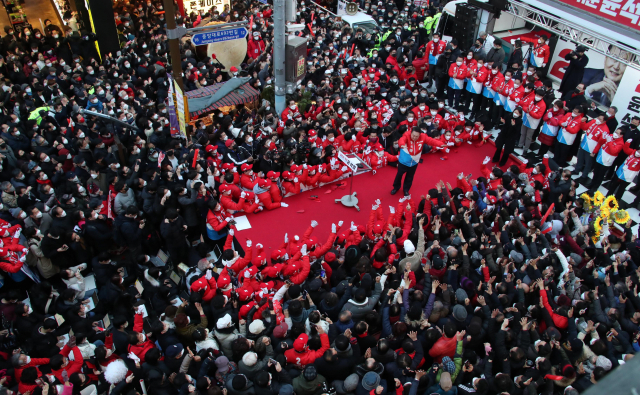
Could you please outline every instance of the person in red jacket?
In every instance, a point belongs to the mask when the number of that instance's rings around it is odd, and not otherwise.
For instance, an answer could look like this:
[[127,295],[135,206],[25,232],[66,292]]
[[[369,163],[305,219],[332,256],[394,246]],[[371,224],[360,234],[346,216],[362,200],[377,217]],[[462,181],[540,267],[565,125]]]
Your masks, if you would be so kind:
[[395,195],[401,186],[403,177],[406,174],[403,186],[404,195],[407,196],[411,187],[416,170],[425,145],[438,146],[443,146],[442,142],[432,138],[426,134],[422,134],[419,128],[413,128],[412,131],[408,131],[400,138],[399,142],[400,152],[398,160],[398,170],[393,185],[391,195]]
[[297,177],[292,172],[288,171],[284,171],[282,174],[283,179],[282,186],[284,190],[284,196],[286,197],[294,195],[300,193],[300,183]]
[[254,188],[254,192],[259,200],[264,206],[268,210],[270,210],[281,207],[288,207],[288,204],[284,202],[274,202],[272,197],[270,193],[270,188],[272,183],[271,180],[265,179],[259,179],[258,182]]
[[150,350],[156,347],[155,343],[143,333],[143,319],[142,312],[145,305],[140,305],[134,317],[134,321],[133,334],[129,335],[129,343],[128,349],[129,355],[134,354],[140,361],[140,363],[144,363],[146,353]]
[[600,186],[604,178],[605,174],[613,164],[623,147],[624,143],[622,135],[623,135],[623,131],[621,129],[617,129],[612,135],[607,135],[603,137],[606,141],[602,145],[596,157],[596,162],[594,168],[594,174],[591,182],[583,185],[588,188],[590,193],[594,193]]
[[613,179],[608,189],[609,191],[609,195],[613,194],[619,202],[627,187],[630,183],[637,176],[640,171],[640,150],[636,150],[629,147],[633,140],[627,140],[623,146],[623,150],[628,156],[616,171],[616,175]]
[[21,381],[21,376],[24,369],[32,367],[36,368],[38,372],[38,378],[42,374],[37,366],[49,364],[50,360],[49,358],[33,358],[23,353],[18,354],[14,354],[12,360],[13,362],[15,358],[14,367],[14,375],[15,379],[19,382]]
[[448,72],[449,77],[448,92],[448,105],[453,108],[457,108],[460,103],[461,94],[464,88],[464,83],[467,73],[467,67],[464,63],[462,56],[458,56],[455,62],[450,65]]
[[557,135],[557,141],[554,150],[554,160],[561,168],[566,166],[570,150],[576,138],[578,132],[580,132],[582,123],[587,120],[583,117],[582,110],[582,106],[576,106],[573,111],[564,115],[559,121],[560,128]]
[[[535,284],[537,285],[540,290],[539,294],[542,301],[544,307],[547,311],[551,317],[555,325],[558,329],[563,330],[568,327],[568,317],[564,316],[553,310],[551,306],[548,301],[548,297],[547,292],[544,288],[544,279],[538,279]],[[565,307],[561,307],[557,310],[566,309],[566,305]]]
[[528,150],[532,141],[533,135],[539,124],[546,110],[546,103],[542,100],[544,96],[544,90],[537,90],[535,93],[534,99],[527,107],[523,107],[524,112],[523,116],[522,129],[519,145],[523,147],[523,151],[522,155],[524,155]]
[[227,225],[232,229],[236,228],[232,223],[233,215],[226,210],[216,199],[211,199],[208,203],[209,211],[208,209],[206,221],[207,235],[211,240],[218,240],[227,235]]
[[[544,35],[541,35],[537,41],[531,53],[529,60],[529,64],[539,69],[546,67],[549,60],[550,54],[550,48],[546,43],[548,38]],[[522,41],[528,41],[523,38]]]
[[425,49],[425,53],[428,57],[429,68],[428,71],[428,79],[429,83],[427,88],[431,88],[433,81],[433,77],[435,73],[435,66],[437,62],[438,58],[445,50],[447,44],[446,41],[440,39],[440,33],[434,32],[432,40],[428,42]]
[[16,273],[20,271],[22,267],[27,255],[28,249],[19,244],[11,244],[0,247],[0,269],[10,274]]
[[443,336],[436,341],[429,351],[429,354],[433,359],[435,363],[441,363],[443,357],[447,356],[452,359],[453,359],[456,349],[457,342],[456,333],[456,326],[452,321],[448,321],[444,326],[444,331]]
[[265,50],[265,44],[263,40],[262,40],[258,31],[253,31],[253,39],[248,40],[247,45],[247,56],[253,60],[257,58],[262,55]]
[[[53,356],[50,361],[51,373],[61,382],[65,381],[61,372],[66,371],[68,377],[77,372],[81,371],[83,364],[83,357],[81,351],[75,344],[75,336],[71,336],[69,342],[63,348],[58,355]],[[70,353],[73,353],[73,361],[68,357]]]
[[321,343],[321,348],[317,350],[310,350],[308,344],[309,336],[304,333],[298,336],[298,337],[293,343],[293,348],[286,350],[284,354],[288,363],[295,365],[299,368],[303,368],[307,365],[313,364],[315,360],[323,356],[324,352],[329,349],[330,345],[329,338],[320,325],[316,325],[316,329],[320,337]]
[[543,125],[540,133],[538,139],[541,144],[541,147],[538,154],[544,156],[553,144],[560,128],[560,121],[564,115],[564,107],[562,101],[557,100],[553,102],[552,108],[548,109],[543,118]]
[[[483,59],[478,59],[477,64],[475,68],[468,68],[467,77],[468,80],[466,89],[468,93],[465,104],[465,108],[467,111],[471,110],[471,114],[470,119],[474,119],[481,107],[483,87],[491,71],[485,66]],[[471,100],[473,100],[473,108],[471,108]]]

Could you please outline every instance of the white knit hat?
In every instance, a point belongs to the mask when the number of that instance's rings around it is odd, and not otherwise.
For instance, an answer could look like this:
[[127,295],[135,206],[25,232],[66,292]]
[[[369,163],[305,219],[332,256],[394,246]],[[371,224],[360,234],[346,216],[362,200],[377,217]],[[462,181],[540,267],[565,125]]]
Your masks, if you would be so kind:
[[410,254],[415,252],[415,247],[411,241],[407,239],[407,240],[404,241],[403,245],[404,249],[407,254]]
[[253,366],[257,363],[258,357],[257,359],[257,354],[254,352],[247,352],[242,358],[242,362],[247,366]]
[[265,327],[265,326],[262,320],[258,319],[252,322],[249,326],[249,332],[255,335],[256,335],[264,331]]
[[232,322],[231,316],[228,314],[227,314],[221,318],[217,321],[217,328],[220,329],[229,328],[227,327],[231,326]]

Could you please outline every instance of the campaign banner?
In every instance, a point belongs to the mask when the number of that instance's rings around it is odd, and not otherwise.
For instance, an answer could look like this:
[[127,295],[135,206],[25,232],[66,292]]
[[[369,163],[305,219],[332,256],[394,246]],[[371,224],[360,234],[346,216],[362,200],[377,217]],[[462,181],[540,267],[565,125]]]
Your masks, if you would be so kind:
[[616,119],[622,124],[628,124],[634,116],[640,116],[640,70],[629,67],[624,74],[620,85],[626,89],[619,89],[612,103],[617,109]]
[[600,18],[616,23],[620,24],[635,30],[640,30],[640,0],[555,0],[565,4],[580,9]]
[[178,119],[176,111],[175,104],[173,97],[174,93],[175,93],[173,88],[174,82],[172,77],[168,74],[169,82],[168,103],[168,107],[170,127],[170,132],[172,137],[178,135],[180,130],[179,125]]
[[174,83],[174,88],[176,96],[176,110],[178,119],[179,127],[179,137],[186,139],[186,131],[185,110],[184,95],[182,91],[178,85]]
[[205,12],[205,13],[215,7],[216,10],[221,13],[223,12],[226,6],[230,6],[230,0],[183,0],[183,4],[187,15],[193,12],[197,14],[201,11]]
[[[615,100],[616,95],[620,93],[623,89],[617,89],[621,86],[628,87],[622,83],[623,77],[625,73],[634,70],[623,63],[615,59],[593,51],[588,51],[584,54],[588,57],[588,63],[581,82],[585,84],[585,94],[587,98],[603,106],[609,107]],[[551,59],[551,65],[548,76],[560,84],[563,78],[569,63],[565,58],[568,54],[575,50],[576,44],[572,42],[561,39],[559,39]],[[626,51],[613,47],[610,51],[623,58],[631,58],[631,54]]]

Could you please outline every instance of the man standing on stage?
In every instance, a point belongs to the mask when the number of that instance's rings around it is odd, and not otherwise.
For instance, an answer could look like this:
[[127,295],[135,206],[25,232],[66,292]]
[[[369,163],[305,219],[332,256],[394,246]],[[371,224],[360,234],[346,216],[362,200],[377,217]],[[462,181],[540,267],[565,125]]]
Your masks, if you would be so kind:
[[414,127],[412,131],[408,131],[400,138],[399,143],[400,151],[398,159],[398,170],[393,185],[392,195],[396,194],[401,187],[403,175],[406,173],[403,186],[403,191],[405,196],[409,195],[409,191],[412,185],[413,180],[423,149],[424,145],[437,146],[442,146],[444,143],[430,137],[426,134],[421,134],[419,127]]

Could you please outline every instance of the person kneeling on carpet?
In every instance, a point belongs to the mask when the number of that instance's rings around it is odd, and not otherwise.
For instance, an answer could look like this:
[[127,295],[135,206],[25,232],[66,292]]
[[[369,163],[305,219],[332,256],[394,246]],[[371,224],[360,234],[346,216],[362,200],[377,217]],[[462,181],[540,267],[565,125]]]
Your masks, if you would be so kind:
[[270,193],[271,181],[267,179],[259,179],[257,184],[254,186],[253,190],[259,200],[264,206],[268,210],[270,210],[281,207],[288,207],[288,204],[281,202],[273,202],[272,197]]

